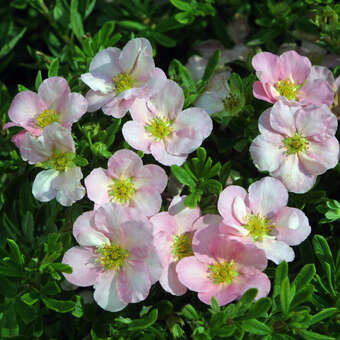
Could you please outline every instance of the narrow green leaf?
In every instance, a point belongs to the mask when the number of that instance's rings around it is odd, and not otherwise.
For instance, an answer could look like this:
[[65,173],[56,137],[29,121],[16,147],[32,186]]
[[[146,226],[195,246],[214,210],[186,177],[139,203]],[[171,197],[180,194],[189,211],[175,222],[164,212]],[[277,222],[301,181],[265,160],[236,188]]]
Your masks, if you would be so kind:
[[312,325],[318,323],[323,320],[329,318],[338,313],[338,309],[336,308],[328,308],[323,310],[318,313],[313,315],[309,323],[309,325]]
[[184,317],[189,320],[198,320],[199,318],[199,316],[197,312],[194,307],[190,304],[186,304],[188,305],[184,306],[181,312]]
[[37,92],[42,81],[42,75],[40,69],[37,73],[35,80],[35,89]]
[[13,240],[11,239],[7,239],[10,249],[10,254],[11,260],[21,266],[24,264],[24,258],[17,243]]
[[128,327],[128,330],[133,331],[145,329],[150,327],[157,321],[158,315],[158,310],[155,308],[146,316],[141,319],[135,320],[132,321]]
[[215,195],[219,195],[221,192],[223,188],[221,183],[219,181],[212,179],[207,179],[209,180],[205,181],[203,187],[210,193]]
[[248,306],[249,305],[253,302],[258,292],[258,289],[254,288],[250,288],[243,294],[238,303],[238,305]]
[[281,284],[280,291],[280,298],[281,308],[285,316],[287,316],[289,311],[290,299],[290,285],[289,278],[287,277],[285,277],[282,282]]
[[1,47],[0,52],[0,58],[4,57],[5,56],[9,53],[11,52],[11,51],[22,37],[25,33],[27,29],[27,27],[26,27],[22,29],[20,33],[13,38],[7,43],[6,43]]
[[149,28],[145,25],[141,23],[136,21],[126,20],[121,20],[123,21],[118,21],[117,24],[122,27],[123,27],[132,31],[143,31]]
[[28,305],[33,305],[37,302],[39,301],[39,295],[37,293],[31,292],[27,292],[20,297],[21,301],[22,301]]
[[207,156],[207,152],[204,147],[199,147],[196,151],[197,156],[199,160],[203,163],[205,162]]
[[58,75],[59,67],[59,60],[60,59],[57,58],[53,59],[49,66],[48,73],[48,77],[53,77]]
[[189,186],[190,189],[194,189],[196,187],[196,183],[195,182],[191,177],[184,169],[179,166],[175,165],[172,165],[171,167],[171,171],[176,178],[177,178],[179,182],[185,185]]
[[200,199],[201,196],[195,189],[191,194],[186,197],[184,203],[187,207],[191,208],[195,208],[197,205]]
[[271,328],[265,324],[255,319],[248,319],[250,320],[246,320],[242,323],[243,327],[244,330],[252,334],[261,335],[267,335],[271,333]]
[[335,266],[332,254],[327,241],[323,236],[319,235],[315,235],[313,239],[313,245],[315,253],[321,263],[326,262],[330,264],[332,270],[334,270]]
[[317,333],[314,332],[301,329],[300,333],[304,339],[309,340],[335,340],[335,338],[333,337],[331,337]]
[[170,0],[173,5],[174,6],[179,9],[186,12],[190,12],[192,10],[192,6],[188,2],[181,0]]
[[151,35],[160,45],[169,48],[171,48],[176,46],[176,40],[175,40],[164,34],[159,32],[153,31]]
[[75,307],[75,303],[74,301],[66,300],[57,300],[52,298],[44,297],[43,296],[42,300],[47,308],[61,313],[65,313],[73,311]]
[[10,304],[7,310],[4,311],[2,318],[0,321],[0,334],[2,338],[4,338],[15,337],[19,335],[19,326],[17,320],[16,312],[13,304]]
[[295,285],[297,292],[312,280],[316,272],[315,265],[313,264],[306,264],[300,271],[293,282],[294,286]]
[[247,318],[258,318],[262,316],[266,313],[267,313],[270,308],[272,304],[272,300],[269,298],[261,298],[253,304],[250,308],[248,312],[245,316]]
[[82,19],[78,11],[78,0],[71,0],[70,13],[71,24],[72,30],[75,35],[80,42],[83,40],[84,33],[83,22],[82,24]]
[[216,50],[213,55],[209,58],[208,63],[205,69],[204,76],[203,74],[202,80],[208,82],[211,78],[215,71],[217,66],[219,65],[220,58],[221,56],[221,52],[220,50]]
[[287,278],[288,272],[288,266],[287,262],[283,261],[277,267],[275,271],[275,275],[273,291],[273,297],[274,297],[280,294],[282,281],[283,281],[286,276]]
[[213,313],[216,313],[220,311],[221,309],[218,303],[218,302],[214,296],[211,299],[211,309]]

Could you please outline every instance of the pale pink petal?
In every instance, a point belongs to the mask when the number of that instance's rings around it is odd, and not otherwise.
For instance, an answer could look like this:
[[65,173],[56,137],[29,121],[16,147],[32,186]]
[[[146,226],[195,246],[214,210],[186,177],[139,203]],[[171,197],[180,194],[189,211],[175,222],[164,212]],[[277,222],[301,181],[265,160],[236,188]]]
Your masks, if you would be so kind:
[[219,41],[215,39],[210,39],[200,43],[196,48],[196,49],[205,59],[209,59],[216,50],[218,49],[222,51],[224,50],[224,48],[223,44]]
[[308,237],[311,232],[311,228],[307,216],[300,210],[295,208],[285,207],[278,211],[276,215],[271,219],[278,233],[276,237],[277,240],[282,241],[290,245],[297,245],[301,243]]
[[83,198],[85,194],[85,188],[81,185],[80,181],[83,177],[80,167],[74,167],[60,173],[53,183],[53,187],[57,190],[56,199],[61,205],[66,206],[71,206],[75,202]]
[[261,171],[274,171],[278,169],[284,159],[285,150],[281,147],[283,137],[277,134],[267,134],[258,135],[253,141],[249,149],[250,154],[253,161],[256,167]]
[[120,49],[113,47],[109,47],[97,53],[91,62],[89,70],[94,77],[99,78],[103,80],[108,83],[112,83],[113,77],[123,71],[119,66],[119,57],[121,53]]
[[334,98],[334,93],[331,87],[327,82],[323,80],[317,79],[318,80],[309,81],[298,91],[297,96],[300,102],[307,104],[313,104],[319,106],[326,103],[327,106],[331,106],[333,102]]
[[152,247],[148,246],[149,253],[147,257],[143,259],[146,264],[147,264],[148,268],[148,273],[151,284],[157,283],[156,282],[160,279],[163,269],[162,263],[159,255],[153,243]]
[[[124,116],[131,107],[138,94],[138,90],[137,93],[134,88],[133,89],[127,90],[125,91],[117,97],[115,97],[108,101],[102,106],[102,110],[104,114],[111,116],[115,118],[120,118],[124,117]],[[130,98],[126,99],[119,97],[128,92],[131,94]]]
[[16,146],[16,147],[20,149],[21,148],[23,143],[25,139],[25,137],[28,132],[25,130],[22,131],[12,136],[11,140]]
[[266,254],[267,258],[277,264],[281,263],[283,261],[290,262],[294,260],[295,255],[293,250],[287,243],[273,239],[267,239],[264,239],[262,243],[257,243],[257,246],[262,248]]
[[194,106],[197,107],[204,109],[210,115],[214,113],[220,112],[224,110],[224,105],[222,100],[214,95],[213,92],[205,92],[195,101]]
[[105,95],[109,95],[113,93],[115,88],[114,87],[113,80],[108,80],[98,77],[97,77],[92,73],[88,72],[90,73],[85,73],[81,75],[81,80],[94,91],[99,92]]
[[38,89],[38,93],[39,97],[43,100],[46,105],[48,109],[51,109],[58,113],[62,112],[65,104],[67,100],[70,93],[70,89],[67,82],[64,78],[60,77],[52,77],[43,81]]
[[140,94],[145,97],[148,97],[153,95],[157,92],[164,86],[167,80],[166,74],[164,73],[162,69],[156,67],[150,78],[146,84],[146,93],[144,94]]
[[119,295],[117,287],[118,283],[118,273],[111,271],[104,271],[98,278],[94,286],[95,290],[94,295],[94,299],[100,307],[101,307],[105,310],[112,312],[116,312],[121,310],[129,303],[123,302]]
[[244,201],[244,199],[239,196],[237,196],[234,200],[232,206],[233,213],[237,220],[243,224],[246,224],[247,220],[247,216],[249,215],[249,210],[246,205]]
[[304,82],[307,78],[311,70],[312,65],[308,58],[300,55],[294,51],[289,51],[284,53],[280,57],[280,62],[279,60],[280,67],[280,71],[281,79],[286,79],[288,78],[293,79],[296,84],[300,84]]
[[78,93],[71,93],[68,97],[67,101],[63,107],[63,112],[60,113],[61,122],[60,122],[64,127],[71,128],[72,124],[76,122],[87,112],[87,108],[88,104],[86,99],[81,95]]
[[212,121],[208,114],[203,110],[199,108],[189,108],[180,113],[177,117],[175,122],[173,126],[174,131],[173,132],[166,141],[167,146],[166,147],[167,151],[172,154],[183,154],[190,153],[197,149],[202,143],[203,139],[209,136],[212,130]]
[[152,56],[152,47],[150,43],[147,39],[143,38],[136,38],[129,41],[124,47],[119,57],[119,64],[122,70],[132,75],[136,80],[141,81],[147,81],[154,70],[155,66]]
[[270,125],[272,129],[284,136],[289,136],[293,135],[296,131],[295,122],[295,113],[298,109],[298,107],[291,107],[282,101],[279,101],[274,104],[270,112],[269,121],[270,119]]
[[123,302],[130,303],[135,303],[144,300],[148,296],[151,285],[150,279],[148,273],[148,268],[146,264],[142,261],[129,261],[129,264],[126,264],[118,273],[118,278],[117,285],[118,293]]
[[334,137],[332,137],[321,143],[317,143],[310,141],[308,147],[306,151],[299,154],[299,159],[303,165],[306,170],[313,175],[319,175],[336,166],[339,160],[339,141]]
[[265,88],[265,84],[260,81],[256,81],[253,85],[253,93],[254,97],[271,103],[274,103],[278,100],[272,96],[268,94]]
[[270,177],[267,177],[255,182],[249,186],[248,193],[249,191],[249,201],[251,209],[255,214],[259,214],[262,216],[271,216],[277,212],[281,208],[287,205],[288,201],[288,192],[282,182],[277,179]]
[[70,130],[65,128],[58,123],[54,122],[43,129],[44,144],[47,150],[55,151],[60,152],[68,152],[75,153],[75,147],[73,139]]
[[178,155],[174,155],[167,152],[162,142],[159,142],[151,144],[150,150],[154,158],[160,163],[164,165],[170,166],[173,165],[177,165],[181,166],[186,160],[188,155],[186,154]]
[[243,290],[239,298],[249,289],[252,288],[257,288],[258,292],[255,298],[255,301],[261,298],[266,297],[269,293],[271,285],[271,283],[268,277],[263,273],[257,270],[253,270],[249,268],[247,268],[247,274],[249,275],[245,275],[245,278],[243,284]]
[[213,295],[216,299],[219,305],[222,306],[229,303],[238,298],[242,295],[242,291],[238,285],[232,284],[227,286],[222,284],[212,284],[212,286],[210,290],[206,292],[199,292],[198,294],[198,298],[203,302],[209,305],[210,305]]
[[134,121],[128,121],[123,125],[122,132],[125,139],[129,145],[138,150],[140,150],[146,153],[150,153],[151,152],[150,147],[154,140],[153,138],[149,136],[145,130],[145,126],[141,124]]
[[109,186],[113,183],[112,178],[108,175],[107,171],[101,168],[95,168],[85,179],[85,184],[87,195],[89,199],[97,204],[101,205],[110,202],[110,197],[108,192],[109,190]]
[[256,73],[261,82],[276,83],[280,78],[280,60],[278,56],[268,52],[263,52],[255,55],[252,60],[252,65],[256,71]]
[[44,162],[50,158],[52,151],[49,147],[47,149],[42,136],[38,137],[33,136],[28,133],[26,133],[22,138],[20,142],[20,153],[23,160],[27,161],[31,164],[35,164],[40,162]]
[[152,188],[160,193],[164,191],[167,185],[168,181],[168,177],[165,171],[159,166],[152,164],[148,164],[139,169],[137,169],[134,178],[134,185],[137,190],[142,187],[147,186]]
[[76,220],[73,225],[73,235],[78,242],[77,238],[80,233],[87,233],[96,230],[92,223],[92,219],[94,214],[94,211],[87,211],[80,215]]
[[50,170],[45,170],[40,172],[36,177],[33,183],[32,192],[33,196],[38,200],[42,202],[46,202],[51,200],[56,197],[57,190],[53,187],[53,183],[58,176],[59,172],[53,169],[48,169]]
[[182,110],[184,102],[184,96],[183,91],[178,84],[171,80],[167,80],[162,88],[153,96],[149,100],[151,101],[154,108],[158,115],[163,116],[168,119],[172,120],[176,118],[178,113]]
[[160,193],[155,190],[151,188],[145,187],[141,187],[143,188],[138,189],[135,193],[131,198],[129,202],[129,206],[138,210],[142,214],[146,216],[151,216],[159,212],[161,207],[162,201]]
[[210,225],[219,225],[221,224],[223,219],[222,218],[220,215],[210,214],[206,214],[208,215],[201,216],[194,224],[194,228],[197,230],[207,227]]
[[314,185],[316,180],[316,176],[312,175],[305,169],[303,165],[299,160],[299,156],[297,154],[293,154],[286,157],[279,168],[271,173],[271,176],[275,177],[281,180],[288,190],[288,191],[298,193],[304,193],[310,190]]
[[96,111],[106,104],[108,102],[114,97],[114,93],[102,94],[101,92],[97,91],[89,90],[86,95],[86,99],[88,102],[88,107],[87,112],[92,112]]
[[144,125],[150,122],[156,115],[156,113],[151,110],[150,107],[149,103],[146,98],[137,98],[132,105],[130,109],[130,113],[134,121],[135,121],[143,125]]
[[102,270],[99,266],[93,263],[93,259],[95,255],[92,249],[81,247],[73,247],[66,252],[63,257],[62,263],[67,264],[71,266],[73,270],[71,274],[63,273],[63,274],[68,281],[78,286],[84,287],[93,285],[96,281]]
[[321,66],[312,66],[311,71],[307,79],[307,82],[310,81],[318,79],[324,80],[329,84],[332,86],[335,80],[333,74],[327,67]]
[[308,106],[298,111],[296,117],[296,125],[297,129],[302,135],[310,138],[312,137],[314,141],[324,141],[330,137],[335,135],[337,129],[338,123],[336,116],[332,113],[327,105],[323,105],[319,107],[312,106]]
[[233,210],[233,204],[235,197],[239,197],[244,200],[245,199],[247,194],[246,190],[241,187],[231,185],[233,186],[229,186],[222,191],[219,197],[217,207],[218,205],[218,210],[221,215],[223,218],[225,224],[233,226],[233,225],[237,225],[237,226],[241,225],[240,221],[238,221],[237,217],[234,215]]
[[139,170],[143,167],[143,163],[140,157],[134,152],[130,150],[125,149],[119,150],[115,152],[113,156],[109,159],[108,164],[108,173],[112,178],[117,178],[126,177],[124,178],[134,177]]
[[189,256],[191,257],[186,257],[182,259],[177,263],[176,270],[178,277],[179,281],[185,286],[191,290],[201,292],[210,291],[213,284],[209,277],[208,264],[200,262],[195,256]]
[[14,122],[28,130],[34,128],[35,123],[31,122],[44,110],[47,109],[45,102],[35,93],[31,91],[25,91],[17,94],[12,102],[10,107],[8,113],[9,118]]
[[178,276],[176,270],[177,262],[171,262],[169,266],[165,267],[159,280],[160,283],[163,289],[168,292],[174,295],[179,296],[183,295],[187,292],[187,288],[179,281]]
[[196,82],[202,78],[207,64],[207,60],[197,55],[194,55],[189,58],[187,63],[186,66],[190,72],[194,81]]

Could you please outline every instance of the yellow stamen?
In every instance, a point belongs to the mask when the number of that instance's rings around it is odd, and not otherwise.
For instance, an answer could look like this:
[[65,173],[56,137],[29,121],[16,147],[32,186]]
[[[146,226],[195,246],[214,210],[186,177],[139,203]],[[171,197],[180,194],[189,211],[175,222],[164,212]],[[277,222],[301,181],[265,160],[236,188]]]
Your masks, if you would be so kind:
[[62,172],[74,166],[73,159],[75,158],[75,154],[70,152],[62,153],[61,153],[55,152],[52,157],[46,162],[48,167],[53,168],[58,171]]
[[304,152],[307,150],[309,144],[308,139],[304,137],[298,133],[297,132],[294,136],[283,139],[283,143],[286,149],[287,154],[290,155],[295,153]]
[[284,80],[281,80],[276,83],[275,87],[278,92],[281,95],[279,96],[283,96],[290,100],[296,100],[296,95],[298,91],[303,85],[304,84],[296,85],[295,85],[294,81],[292,81],[288,79]]
[[178,261],[185,257],[194,255],[192,249],[192,234],[190,233],[183,233],[185,234],[178,235],[174,235],[173,239],[172,252],[173,257]]
[[40,115],[36,118],[36,125],[41,128],[44,128],[50,124],[54,122],[59,122],[59,114],[54,111],[55,110],[49,109],[45,109],[47,110],[42,111]]
[[213,265],[209,265],[209,270],[211,274],[210,278],[212,279],[214,284],[219,284],[224,283],[230,285],[235,277],[239,275],[239,274],[240,273],[235,270],[235,265],[233,259],[229,262],[224,261],[220,263],[219,262]]
[[129,252],[125,249],[119,246],[114,244],[110,244],[96,249],[97,253],[100,254],[99,261],[102,266],[103,264],[104,270],[110,270],[119,271],[123,266],[126,260],[129,255]]
[[145,130],[153,137],[154,137],[155,141],[159,141],[163,139],[171,134],[173,130],[172,127],[173,121],[171,121],[165,118],[161,117],[155,117],[150,123],[145,126]]
[[249,233],[252,238],[254,242],[261,241],[262,241],[265,236],[270,234],[269,233],[274,227],[275,226],[271,224],[271,222],[268,218],[260,216],[260,214],[256,214],[258,215],[249,215],[247,219],[247,224],[243,226],[245,228],[249,230]]
[[119,180],[115,179],[113,180],[113,184],[109,186],[109,190],[108,192],[112,199],[113,200],[119,202],[120,204],[124,204],[128,202],[136,192],[133,182],[131,178],[126,178],[128,179],[121,179]]
[[117,95],[129,89],[133,88],[136,81],[130,74],[125,73],[121,73],[113,77],[113,81],[115,86],[116,94]]

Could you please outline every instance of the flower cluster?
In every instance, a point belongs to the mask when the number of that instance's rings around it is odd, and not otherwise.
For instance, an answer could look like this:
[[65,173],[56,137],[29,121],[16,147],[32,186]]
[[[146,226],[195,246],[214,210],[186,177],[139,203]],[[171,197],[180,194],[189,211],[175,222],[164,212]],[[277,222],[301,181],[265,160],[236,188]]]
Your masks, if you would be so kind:
[[[55,198],[62,205],[69,206],[84,197],[86,189],[88,199],[94,203],[93,210],[85,212],[77,218],[73,226],[73,235],[79,245],[71,248],[64,255],[62,262],[72,267],[72,273],[64,274],[66,279],[76,286],[94,286],[94,299],[103,309],[114,312],[121,310],[128,304],[142,301],[148,296],[151,286],[159,281],[164,290],[174,295],[183,295],[189,290],[195,291],[202,302],[209,304],[214,296],[221,306],[240,298],[248,288],[258,288],[256,299],[266,296],[270,290],[270,281],[264,272],[269,259],[277,264],[295,259],[292,247],[304,241],[312,231],[308,219],[301,210],[288,206],[288,191],[302,193],[310,190],[319,175],[336,166],[339,159],[339,144],[336,138],[337,119],[329,107],[337,108],[339,104],[339,79],[335,80],[330,71],[323,67],[312,66],[309,60],[293,51],[283,53],[280,57],[267,52],[256,54],[252,62],[260,81],[254,82],[254,96],[274,104],[259,117],[260,135],[255,138],[250,148],[250,153],[257,168],[272,175],[250,184],[248,191],[239,186],[229,185],[219,195],[217,205],[219,215],[203,215],[199,207],[192,209],[185,206],[185,196],[174,196],[167,211],[162,211],[162,194],[168,183],[167,173],[159,165],[144,164],[139,154],[151,154],[157,162],[167,166],[183,164],[190,153],[197,149],[212,132],[213,126],[210,114],[225,110],[230,93],[227,81],[230,74],[225,67],[225,63],[239,58],[243,59],[248,51],[240,39],[234,50],[223,50],[221,62],[204,92],[195,103],[193,108],[183,108],[185,99],[182,88],[155,66],[149,41],[144,38],[136,38],[129,41],[122,50],[112,47],[100,51],[91,62],[88,73],[81,75],[81,80],[90,87],[85,99],[81,94],[71,92],[66,80],[60,77],[54,77],[44,80],[36,93],[27,90],[16,95],[9,110],[10,121],[4,128],[18,126],[24,128],[11,139],[19,149],[22,159],[43,169],[35,178],[32,191],[35,199],[45,202]],[[87,111],[92,112],[100,109],[109,116],[120,119],[129,112],[131,119],[123,123],[122,132],[125,141],[140,153],[124,149],[115,151],[108,161],[107,168],[99,167],[91,170],[84,180],[85,188],[80,182],[83,176],[71,128]],[[213,41],[209,41],[198,47],[203,57],[195,56],[189,59],[188,66],[196,82],[202,78],[209,57],[216,48],[222,48]]]

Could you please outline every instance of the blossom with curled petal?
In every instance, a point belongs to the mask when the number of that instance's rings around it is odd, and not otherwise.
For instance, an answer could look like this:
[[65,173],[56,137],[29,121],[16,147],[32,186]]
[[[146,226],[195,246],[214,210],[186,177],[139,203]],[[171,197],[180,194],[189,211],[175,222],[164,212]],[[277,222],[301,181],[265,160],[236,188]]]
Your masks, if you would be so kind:
[[81,75],[81,80],[91,88],[86,96],[89,104],[88,110],[92,112],[101,108],[105,114],[118,118],[123,117],[130,108],[136,98],[149,96],[158,88],[160,83],[166,79],[164,72],[160,69],[155,67],[154,61],[152,55],[152,47],[149,41],[144,38],[136,38],[129,41],[122,50],[115,47],[110,47],[98,52],[91,62],[89,72]]
[[254,139],[250,147],[250,153],[256,167],[261,171],[269,171],[271,176],[275,177],[281,180],[289,191],[297,193],[304,193],[310,190],[314,184],[317,176],[336,166],[339,160],[339,143],[335,136],[337,128],[337,118],[325,104],[319,107],[312,105],[305,106],[295,105],[293,106],[281,100],[270,108],[263,112],[259,119],[259,129],[261,134]]
[[184,205],[184,201],[185,197],[175,196],[170,205],[167,212],[161,212],[151,217],[150,221],[153,226],[153,231],[155,239],[155,245],[163,266],[163,270],[159,281],[164,290],[174,295],[184,295],[188,289],[179,282],[176,271],[176,266],[181,259],[193,255],[192,248],[192,239],[194,234],[197,229],[194,225],[195,221],[200,217],[201,213],[198,207],[193,209],[189,208]]
[[81,287],[94,286],[94,299],[99,306],[106,310],[113,312],[120,311],[130,303],[135,303],[143,300],[148,296],[150,288],[160,277],[162,267],[153,244],[152,228],[147,218],[135,211],[117,204],[106,204],[93,211],[86,212],[77,218],[73,227],[73,234],[79,245],[68,250],[64,255],[62,262],[71,266],[74,271],[70,274],[64,274],[67,280],[73,284]]
[[202,143],[212,132],[212,121],[208,114],[202,109],[198,108],[190,108],[183,111],[184,97],[182,89],[172,80],[166,80],[158,91],[148,99],[142,98],[136,99],[130,110],[133,120],[129,121],[125,123],[122,130],[125,140],[134,148],[148,154],[151,153],[158,162],[165,165],[171,165],[175,164],[180,165],[184,163],[188,155],[199,147]]
[[35,164],[45,169],[38,174],[33,183],[32,194],[38,200],[44,202],[51,201],[54,197],[61,204],[65,206],[70,206],[76,201],[80,200],[85,194],[85,188],[81,185],[80,181],[83,177],[81,170],[74,162],[76,156],[74,142],[70,130],[55,122],[43,129],[42,135],[37,137],[27,133],[24,137],[20,147],[20,151],[22,158],[31,164]]
[[164,190],[167,184],[168,178],[164,170],[159,166],[152,164],[144,165],[141,159],[135,152],[128,150],[119,150],[108,160],[108,169],[98,168],[94,169],[85,179],[85,183],[88,197],[98,206],[111,202],[135,209],[141,214],[145,216],[151,216],[159,212],[162,203],[161,194]]
[[43,81],[39,87],[38,93],[31,91],[24,91],[17,94],[13,100],[9,109],[8,115],[12,122],[5,124],[3,128],[5,129],[16,125],[25,129],[12,137],[12,142],[19,148],[27,131],[34,136],[41,136],[44,128],[53,122],[57,122],[66,128],[71,129],[72,124],[78,121],[87,110],[87,101],[80,93],[71,93],[70,89],[66,80],[61,77],[51,77]]
[[248,186],[248,192],[240,186],[231,185],[225,188],[219,196],[218,205],[218,209],[223,219],[223,225],[219,225],[220,230],[227,233],[232,238],[247,243],[252,243],[265,252],[267,258],[271,260],[277,264],[283,261],[291,262],[294,258],[294,251],[290,246],[299,244],[307,238],[311,231],[308,219],[304,213],[299,209],[287,207],[288,197],[288,192],[284,185],[277,179],[270,177],[266,177]]
[[283,97],[292,102],[297,102],[304,105],[309,104],[314,104],[319,106],[323,104],[330,106],[333,102],[334,95],[331,87],[324,79],[316,77],[312,72],[312,64],[308,58],[300,55],[294,51],[288,51],[279,56],[268,52],[262,52],[255,55],[252,60],[252,64],[260,81],[254,82],[253,89],[253,93],[256,98],[264,100],[271,103],[274,103]]
[[264,252],[253,245],[244,243],[237,240],[230,239],[228,235],[220,232],[214,224],[205,228],[198,230],[194,235],[192,244],[193,252],[193,256],[185,257],[177,264],[176,269],[179,281],[190,290],[198,292],[198,298],[206,304],[210,304],[212,297],[215,297],[220,306],[226,305],[236,299],[239,299],[249,288],[258,288],[256,299],[258,299],[268,295],[270,288],[270,281],[266,275],[262,272],[267,266],[267,260]]

